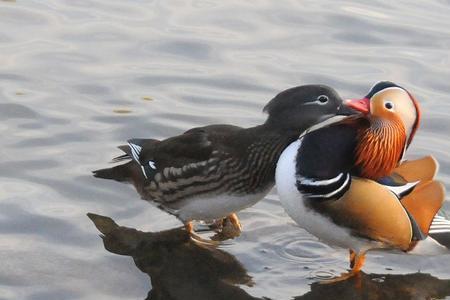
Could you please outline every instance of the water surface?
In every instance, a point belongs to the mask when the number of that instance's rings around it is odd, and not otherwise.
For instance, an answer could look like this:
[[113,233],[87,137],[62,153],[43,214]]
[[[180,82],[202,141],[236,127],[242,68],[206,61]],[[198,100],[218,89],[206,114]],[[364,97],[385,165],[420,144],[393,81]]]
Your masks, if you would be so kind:
[[[109,217],[126,228],[155,233],[180,226],[176,219],[140,200],[131,186],[93,178],[89,171],[104,167],[119,151],[114,148],[130,137],[162,138],[181,133],[188,128],[214,123],[228,123],[251,127],[264,121],[262,106],[279,91],[299,84],[322,83],[333,86],[345,97],[363,96],[374,82],[384,79],[392,80],[408,88],[420,100],[424,120],[408,155],[412,158],[432,153],[441,163],[439,177],[450,189],[450,161],[448,136],[450,129],[450,2],[445,0],[423,1],[226,1],[84,1],[0,1],[0,130],[2,137],[0,167],[0,299],[145,299],[153,286],[141,264],[135,264],[127,252],[120,256],[105,250],[98,231],[85,213],[91,212]],[[206,293],[215,284],[234,293],[236,299],[314,299],[340,295],[345,298],[357,288],[353,282],[346,282],[330,290],[317,284],[318,279],[338,274],[347,268],[347,251],[324,245],[294,225],[284,212],[274,192],[257,205],[240,213],[245,231],[242,236],[217,250],[204,250],[198,257],[218,266],[211,276],[211,283],[204,285]],[[400,294],[413,299],[449,297],[450,257],[422,257],[375,252],[368,256],[360,296],[382,292],[380,299],[395,298]],[[171,291],[188,286],[186,277],[165,277],[152,269],[152,279],[169,278]],[[204,276],[211,270],[200,266],[186,274]],[[187,291],[172,297],[189,299]],[[401,293],[402,284],[414,294]],[[450,213],[448,196],[444,211]],[[207,259],[219,255],[219,263]],[[179,264],[180,273],[189,265]]]

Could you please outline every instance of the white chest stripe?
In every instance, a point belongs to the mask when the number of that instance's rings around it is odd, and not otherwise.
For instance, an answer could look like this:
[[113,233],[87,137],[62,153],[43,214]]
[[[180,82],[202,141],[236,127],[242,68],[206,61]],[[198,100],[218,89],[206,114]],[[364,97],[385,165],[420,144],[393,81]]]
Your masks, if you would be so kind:
[[340,180],[344,174],[342,173],[340,173],[340,174],[333,178],[325,180],[316,180],[308,178],[304,178],[300,177],[299,180],[300,181],[302,185],[317,186],[326,186],[334,183]]
[[328,198],[332,197],[342,191],[350,182],[351,177],[349,173],[345,174],[347,175],[345,180],[343,184],[336,190],[327,194],[319,195],[308,195],[308,197],[313,198]]

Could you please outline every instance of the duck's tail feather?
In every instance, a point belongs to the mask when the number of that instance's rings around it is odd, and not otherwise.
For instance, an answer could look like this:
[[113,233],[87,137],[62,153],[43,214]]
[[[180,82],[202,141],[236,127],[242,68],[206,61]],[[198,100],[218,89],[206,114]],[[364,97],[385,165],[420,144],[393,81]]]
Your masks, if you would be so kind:
[[115,163],[120,162],[124,160],[129,160],[133,159],[137,162],[139,163],[140,161],[140,155],[141,151],[145,148],[147,149],[151,147],[155,144],[159,142],[159,141],[155,139],[150,139],[135,138],[127,140],[128,144],[126,145],[121,145],[117,147],[125,153],[125,154],[119,156],[112,159],[112,163]]
[[421,184],[409,194],[405,197],[401,199],[401,203],[410,215],[412,216],[419,226],[421,231],[426,235],[428,235],[433,219],[441,207],[445,198],[445,188],[441,182],[434,180]]
[[430,236],[442,245],[450,249],[450,220],[447,220],[445,217],[436,215],[438,216],[435,216],[432,223],[430,227],[429,234]]
[[136,176],[142,177],[142,173],[137,165],[133,160],[124,164],[110,168],[96,170],[92,172],[94,177],[105,179],[110,179],[115,180],[121,182],[131,182],[137,179]]
[[402,203],[408,211],[419,219],[419,224],[423,233],[427,235],[426,239],[413,243],[411,253],[416,254],[427,255],[450,254],[450,220],[448,220],[444,217],[436,214],[441,207],[445,197],[445,189],[442,183],[435,181],[430,181],[419,186],[417,191],[415,191],[403,199],[402,198]]
[[130,146],[128,145],[121,145],[117,147],[125,153],[125,154],[118,156],[114,158],[113,158],[111,162],[114,163],[120,162],[124,160],[128,160],[132,159]]

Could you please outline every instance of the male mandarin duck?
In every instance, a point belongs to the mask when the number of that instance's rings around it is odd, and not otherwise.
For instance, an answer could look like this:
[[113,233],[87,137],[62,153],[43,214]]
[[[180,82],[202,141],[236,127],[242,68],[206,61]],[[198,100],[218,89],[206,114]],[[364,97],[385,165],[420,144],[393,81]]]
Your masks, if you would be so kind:
[[365,98],[345,101],[346,105],[363,113],[361,115],[348,117],[344,120],[306,133],[286,148],[281,155],[276,168],[276,183],[281,202],[289,216],[309,232],[325,242],[350,249],[350,265],[352,270],[341,279],[358,273],[364,264],[365,254],[368,250],[378,248],[395,248],[408,251],[426,248],[431,252],[441,252],[447,249],[428,236],[432,222],[431,232],[439,229],[437,223],[444,221],[438,217],[432,220],[441,207],[444,199],[444,186],[433,179],[437,168],[437,162],[431,157],[401,163],[405,151],[412,140],[420,122],[420,111],[416,99],[406,90],[391,82],[379,82],[373,87]]
[[118,147],[126,153],[114,161],[131,160],[124,164],[111,168],[94,171],[94,176],[107,179],[132,182],[144,200],[155,203],[162,209],[174,215],[184,223],[187,230],[194,235],[191,221],[196,220],[210,221],[227,217],[234,236],[239,235],[241,228],[236,212],[253,205],[267,194],[274,185],[276,163],[282,151],[306,129],[316,124],[338,117],[342,118],[356,112],[343,105],[343,100],[332,88],[322,85],[305,85],[286,90],[280,93],[265,106],[264,110],[269,115],[265,123],[255,127],[245,128],[229,125],[213,125],[191,129],[180,135],[163,140],[147,139],[130,139],[128,145]]

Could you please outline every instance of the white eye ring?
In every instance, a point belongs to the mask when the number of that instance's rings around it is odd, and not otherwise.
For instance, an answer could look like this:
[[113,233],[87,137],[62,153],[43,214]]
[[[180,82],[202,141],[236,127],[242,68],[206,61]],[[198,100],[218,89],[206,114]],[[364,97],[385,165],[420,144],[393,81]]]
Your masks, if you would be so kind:
[[314,101],[320,105],[324,105],[328,103],[329,99],[329,97],[325,95],[322,95],[318,96],[316,101]]
[[389,101],[384,101],[384,106],[387,110],[394,111],[395,107],[394,103],[393,102],[388,100]]

